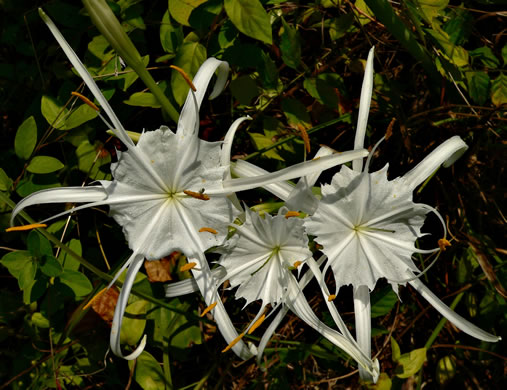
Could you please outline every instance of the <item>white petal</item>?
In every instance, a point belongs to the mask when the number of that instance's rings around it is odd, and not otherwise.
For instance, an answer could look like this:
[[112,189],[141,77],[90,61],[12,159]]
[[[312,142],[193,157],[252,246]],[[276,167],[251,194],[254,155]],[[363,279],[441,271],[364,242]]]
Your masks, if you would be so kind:
[[[176,297],[193,293],[199,291],[199,287],[196,282],[194,278],[189,278],[176,282],[170,283],[165,286],[165,297],[169,298]],[[223,277],[223,268],[218,268],[211,271],[216,281]]]
[[468,148],[465,142],[458,136],[453,136],[440,145],[428,155],[415,167],[403,176],[403,178],[411,191],[424,181],[437,169],[442,165],[447,168],[454,163]]
[[[373,70],[374,48],[373,46],[369,52],[364,75],[361,91],[359,109],[354,145],[354,149],[360,149],[364,147],[364,141],[366,130],[370,107],[373,87]],[[353,171],[362,171],[362,159],[352,161]]]
[[122,322],[129,296],[137,274],[144,261],[144,257],[134,253],[132,255],[133,259],[126,274],[125,280],[120,292],[114,313],[110,336],[110,346],[114,354],[127,360],[132,360],[137,358],[143,351],[146,343],[146,335],[144,335],[139,345],[131,354],[124,356],[121,350],[120,339],[121,328]]
[[18,213],[28,206],[37,204],[60,203],[87,202],[94,202],[103,200],[107,198],[107,194],[101,186],[91,186],[89,187],[64,187],[47,189],[36,192],[26,197],[19,202],[13,210],[11,218],[11,224]]
[[[195,101],[191,90],[188,92],[187,98],[181,111],[177,129],[177,134],[182,135],[190,135],[194,133],[194,129],[198,120],[198,112],[195,111],[199,109],[205,94],[208,85],[216,71],[218,71],[215,85],[209,99],[212,99],[219,95],[225,86],[229,69],[228,62],[220,61],[214,58],[208,58],[201,66],[193,79],[193,83],[196,88],[195,95]],[[197,107],[195,105],[196,101]]]
[[[236,192],[263,186],[277,182],[289,180],[297,177],[301,177],[318,171],[322,171],[343,163],[348,162],[354,159],[365,157],[368,153],[365,149],[357,151],[351,151],[324,157],[314,160],[306,161],[263,176],[235,179],[224,181],[224,191]],[[214,193],[219,193],[223,191],[217,191]]]
[[[247,116],[236,119],[230,127],[225,136],[222,147],[221,157],[220,161],[222,166],[229,167],[231,160],[231,151],[232,147],[233,139],[238,128],[241,123],[246,120],[251,120],[251,117]],[[231,179],[230,169],[227,169],[224,179]]]
[[[497,342],[502,338],[489,333],[477,327],[459,315],[442,302],[436,295],[417,278],[409,282],[437,311],[455,325],[459,329],[471,336],[484,341],[491,342]],[[409,277],[413,277],[414,273],[409,273]]]
[[[356,338],[359,346],[366,356],[371,356],[371,314],[370,293],[368,287],[363,285],[354,288],[354,307],[356,331]],[[367,381],[373,381],[373,378],[369,372],[362,367],[359,367],[360,378]]]
[[48,16],[44,12],[40,7],[39,9],[39,14],[50,30],[55,38],[58,42],[69,60],[86,84],[92,93],[109,117],[115,129],[112,129],[115,134],[125,145],[130,147],[135,145],[133,142],[128,136],[119,120],[110,106],[107,100],[103,95],[93,79],[81,61],[67,42],[56,26]]

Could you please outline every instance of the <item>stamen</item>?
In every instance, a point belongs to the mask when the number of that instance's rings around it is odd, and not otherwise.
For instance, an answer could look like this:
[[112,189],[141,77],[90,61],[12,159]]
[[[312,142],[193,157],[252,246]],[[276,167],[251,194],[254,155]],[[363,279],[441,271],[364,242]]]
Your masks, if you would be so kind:
[[322,157],[318,156],[320,157],[316,157],[312,159],[312,161],[316,161],[320,159]]
[[254,324],[253,323],[248,332],[248,334],[249,334],[253,333],[262,323],[265,319],[266,317],[264,313]]
[[89,308],[104,292],[108,290],[108,287],[106,287],[104,288],[98,292],[95,296],[91,298],[87,304],[82,308],[83,311]]
[[291,217],[296,217],[300,215],[300,213],[296,211],[289,211],[285,214],[285,218],[287,219]]
[[199,232],[208,232],[214,234],[218,234],[218,233],[215,229],[207,227],[201,227],[203,228],[199,229]]
[[214,308],[217,304],[217,302],[215,302],[210,305],[201,313],[200,317],[203,317]]
[[194,262],[191,262],[186,264],[179,268],[180,272],[184,272],[192,269],[198,264]]
[[451,244],[447,239],[443,238],[439,240],[438,241],[438,245],[441,251],[445,251],[447,246],[448,247],[452,245]]
[[211,198],[207,195],[203,193],[191,191],[189,190],[184,190],[186,191],[182,191],[187,195],[193,197],[197,199],[204,200],[206,201],[210,199]]
[[44,228],[48,226],[45,224],[38,223],[34,223],[34,224],[25,225],[21,226],[11,227],[6,229],[5,231],[8,232],[19,231],[23,231],[30,230],[38,228]]
[[328,302],[330,302],[336,299],[336,295],[334,294],[330,294],[328,297]]
[[179,67],[174,65],[170,65],[170,69],[171,68],[179,72],[184,79],[190,87],[194,92],[197,91],[197,90],[190,78],[183,69]]
[[301,136],[304,142],[305,148],[308,154],[311,150],[310,142],[308,134],[306,130],[303,125],[297,125],[298,129],[301,133]]
[[296,270],[302,263],[302,261],[297,261],[295,262],[294,262],[293,266]]
[[89,99],[80,93],[72,90],[71,95],[75,96],[79,98],[86,104],[92,108],[97,111],[100,111],[100,109]]
[[222,350],[222,353],[226,352],[230,349],[235,345],[244,337],[245,333],[244,332],[240,334],[227,346],[227,347]]

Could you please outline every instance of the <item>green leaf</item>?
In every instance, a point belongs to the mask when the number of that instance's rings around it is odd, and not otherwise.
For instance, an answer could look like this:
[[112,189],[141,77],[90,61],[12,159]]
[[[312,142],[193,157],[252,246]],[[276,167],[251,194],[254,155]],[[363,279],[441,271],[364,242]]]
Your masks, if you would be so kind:
[[269,16],[263,7],[259,0],[225,0],[224,4],[226,12],[232,22],[239,31],[248,36],[271,45],[272,43],[272,36],[270,20]]
[[192,27],[200,32],[207,33],[215,20],[217,20],[217,17],[221,12],[223,8],[223,0],[208,0],[196,8],[192,12],[189,18],[189,22]]
[[34,258],[40,258],[45,255],[52,256],[52,247],[50,242],[41,234],[35,230],[33,230],[28,233],[27,240],[27,248]]
[[507,103],[507,75],[500,73],[496,79],[492,81],[491,88],[491,99],[493,103],[498,107],[502,105]]
[[491,68],[500,68],[500,62],[498,58],[494,54],[492,50],[486,46],[481,47],[469,52],[470,56],[480,59],[484,66]]
[[292,28],[289,24],[288,25],[282,16],[283,32],[281,35],[280,47],[282,54],[282,59],[286,65],[294,69],[298,68],[301,62],[301,40],[299,34],[296,29]]
[[[177,54],[172,64],[183,69],[192,80],[199,68],[206,59],[207,55],[205,47],[197,42],[185,42],[179,49]],[[179,105],[182,105],[186,98],[189,88],[189,86],[180,73],[175,70],[173,70],[171,74],[171,87],[174,98]]]
[[407,353],[401,355],[398,360],[398,365],[395,370],[396,375],[400,378],[408,378],[412,376],[418,372],[421,368],[426,360],[426,348],[420,348],[411,351]]
[[487,73],[483,72],[467,72],[466,74],[468,85],[468,91],[471,97],[478,105],[484,105],[489,96],[490,79]]
[[34,117],[30,116],[20,125],[16,133],[14,143],[14,147],[16,155],[20,158],[25,160],[29,159],[36,145],[37,139],[37,126]]
[[393,362],[397,362],[399,359],[401,355],[401,351],[399,346],[395,339],[392,336],[391,338],[391,344],[392,356],[392,360]]
[[371,19],[363,15],[365,14],[371,16],[369,17],[374,17],[374,15],[372,11],[365,2],[365,0],[356,0],[354,4],[357,9],[363,12],[363,13],[358,12],[355,8],[353,12],[356,14],[356,15],[361,25],[365,25],[371,22]]
[[44,189],[52,188],[61,186],[57,177],[54,173],[44,175],[37,175],[31,174],[21,180],[16,188],[16,193],[22,197],[25,197],[37,191]]
[[27,170],[32,173],[41,174],[45,174],[54,172],[59,170],[63,168],[64,164],[57,159],[53,157],[49,156],[35,156],[30,162],[27,167]]
[[275,63],[268,54],[261,50],[260,60],[260,64],[259,62],[257,69],[259,73],[260,79],[265,88],[272,89],[277,88],[279,79],[278,76],[278,70]]
[[28,263],[31,263],[33,258],[30,252],[25,250],[16,251],[10,252],[4,255],[0,261],[0,263],[8,269],[9,273],[19,280],[21,273],[28,265]]
[[391,390],[392,386],[392,382],[390,378],[386,373],[382,372],[379,377],[377,382],[374,387],[371,387],[371,389],[378,390]]
[[330,20],[329,31],[330,40],[334,41],[344,36],[350,30],[353,25],[354,19],[354,13],[348,13],[339,16],[338,18],[334,18]]
[[376,292],[372,295],[371,304],[371,317],[374,318],[378,317],[383,316],[389,313],[398,301],[398,297],[390,285]]
[[62,129],[69,130],[77,127],[97,117],[99,113],[94,109],[86,104],[82,104],[75,108],[66,116],[64,126]]
[[76,297],[81,297],[88,294],[93,290],[93,286],[89,280],[85,275],[80,272],[75,271],[67,269],[65,269],[63,273],[59,276],[60,283],[64,284],[70,288],[74,293]]
[[445,386],[448,382],[454,378],[456,374],[456,364],[452,356],[445,356],[439,360],[437,364],[436,377],[437,381],[441,387]]
[[504,45],[502,48],[501,53],[503,61],[503,66],[506,66],[507,64],[507,45]]
[[[75,258],[64,251],[60,251],[58,258],[58,260],[63,266],[65,270],[71,270],[76,271],[80,268],[80,264]],[[76,239],[71,239],[66,245],[79,256],[82,256],[82,246],[80,240]]]
[[[249,134],[257,150],[263,149],[273,145],[274,142],[272,138],[260,133],[255,133],[251,132]],[[275,147],[263,153],[263,156],[281,161],[285,161],[279,154]]]
[[100,168],[111,163],[111,156],[100,141],[96,141],[93,146],[87,139],[79,145],[79,146],[76,150],[76,155],[78,159],[78,164],[79,170],[87,174],[91,180],[105,180],[110,178],[109,167],[105,171]]
[[152,93],[148,92],[134,92],[129,98],[129,99],[124,101],[125,104],[133,106],[146,107],[159,108],[162,106],[157,99]]
[[250,105],[253,99],[259,95],[259,88],[256,83],[250,75],[245,75],[237,78],[232,81],[230,86],[232,94],[242,105]]
[[129,360],[128,363],[130,369],[132,369],[135,362],[135,367],[134,378],[143,390],[154,390],[167,389],[166,385],[168,385],[164,376],[161,366],[152,355],[145,351],[144,350],[136,360]]
[[13,182],[8,176],[2,168],[0,168],[0,191],[8,191],[11,189]]
[[463,67],[468,65],[469,58],[469,54],[463,47],[455,45],[450,39],[449,35],[443,30],[440,27],[436,22],[432,24],[433,29],[428,29],[426,30],[435,40],[442,50],[444,55],[455,65],[459,67]]
[[42,273],[49,277],[56,277],[60,275],[63,271],[63,269],[61,265],[55,257],[46,255],[42,257],[42,261],[40,263],[40,269]]
[[34,282],[37,271],[37,264],[32,258],[32,261],[25,263],[25,267],[21,270],[18,278],[18,282],[19,288],[23,290],[30,287]]
[[174,26],[171,22],[171,20],[168,9],[164,14],[161,24],[160,31],[160,39],[162,47],[166,53],[173,54],[175,55],[179,46],[180,46],[183,41],[183,31],[181,26]]
[[57,129],[63,130],[65,126],[65,118],[68,112],[68,110],[61,105],[57,100],[49,96],[45,95],[41,99],[41,111],[44,117],[50,125]]
[[42,276],[35,280],[34,280],[29,284],[23,288],[23,302],[28,305],[36,301],[43,296],[47,289],[48,285],[48,281],[46,277]]
[[315,78],[309,78],[305,79],[303,85],[310,95],[316,99],[321,103],[333,109],[338,109],[340,102],[340,92],[345,90],[344,82],[341,76],[335,73],[321,73]]
[[45,329],[49,328],[50,324],[49,320],[41,313],[40,312],[36,312],[32,314],[31,320],[33,324],[40,328],[44,328]]
[[168,8],[171,15],[177,22],[181,24],[186,26],[190,26],[189,22],[189,18],[192,11],[202,3],[206,2],[206,0],[169,0],[168,3],[169,8]]
[[433,19],[443,14],[442,12],[447,6],[450,0],[417,0],[417,4],[419,5],[420,13],[426,21],[430,26],[433,20]]
[[287,118],[289,125],[298,130],[300,125],[305,129],[311,129],[311,120],[308,112],[304,104],[297,100],[293,99],[283,99],[282,102],[282,107],[284,114]]
[[121,330],[120,337],[121,343],[125,343],[133,346],[139,341],[143,334],[146,323],[146,313],[149,302],[141,299],[129,304],[126,308]]

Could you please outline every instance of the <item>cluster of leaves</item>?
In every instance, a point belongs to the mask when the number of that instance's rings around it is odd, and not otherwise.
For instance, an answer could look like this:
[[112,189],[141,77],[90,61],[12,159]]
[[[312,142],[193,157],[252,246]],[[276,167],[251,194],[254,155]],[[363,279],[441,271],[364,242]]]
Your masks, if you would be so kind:
[[[455,6],[447,0],[410,0],[396,6],[385,0],[262,1],[258,0],[180,0],[158,1],[122,0],[108,2],[138,49],[144,62],[173,106],[182,106],[189,86],[170,65],[176,65],[192,76],[209,55],[229,62],[233,74],[227,94],[202,107],[201,138],[219,140],[234,118],[248,114],[254,119],[238,135],[234,150],[237,157],[251,159],[273,171],[291,164],[322,143],[341,150],[351,148],[364,59],[369,48],[376,44],[375,85],[368,138],[375,142],[388,130],[393,133],[375,164],[398,161],[390,173],[394,178],[437,142],[459,133],[471,146],[468,158],[451,172],[442,172],[417,195],[446,215],[456,242],[426,280],[439,296],[453,297],[476,323],[488,329],[505,330],[505,262],[500,259],[504,218],[500,209],[502,189],[502,137],[505,132],[507,93],[507,46],[502,38],[502,16],[489,1],[467,1]],[[106,356],[114,292],[85,308],[90,298],[106,285],[128,254],[120,229],[100,210],[53,222],[48,228],[28,233],[2,233],[0,320],[1,382],[13,388],[56,388],[124,386],[134,381],[143,389],[197,387],[257,388],[269,384],[274,388],[342,385],[357,386],[357,376],[345,376],[354,369],[345,355],[289,317],[267,349],[263,368],[251,362],[237,366],[232,354],[215,355],[224,346],[211,321],[198,318],[199,296],[165,300],[162,282],[183,277],[176,254],[155,267],[138,276],[122,330],[122,343],[135,345],[144,332],[149,335],[148,350],[133,364]],[[110,178],[109,166],[121,145],[106,132],[95,111],[70,93],[85,90],[28,1],[5,0],[1,26],[0,99],[2,150],[0,157],[0,229],[8,228],[13,203],[35,191],[58,186],[77,185]],[[379,286],[371,299],[375,349],[384,370],[377,389],[398,388],[404,383],[452,384],[458,388],[478,383],[491,387],[498,386],[503,375],[501,345],[485,345],[459,335],[444,321],[437,326],[435,317],[415,295],[400,304],[389,286]],[[152,130],[170,122],[160,104],[92,25],[82,7],[71,1],[57,0],[43,5],[83,60],[126,127],[132,131]],[[260,191],[249,194],[249,205],[268,212],[280,207],[277,200]],[[344,289],[336,301],[341,312],[352,311],[350,290]],[[57,206],[29,210],[37,221],[57,213]],[[238,324],[252,317],[230,302],[226,303]],[[317,307],[323,303],[316,297],[310,302]],[[22,215],[26,222],[34,222],[27,213]]]

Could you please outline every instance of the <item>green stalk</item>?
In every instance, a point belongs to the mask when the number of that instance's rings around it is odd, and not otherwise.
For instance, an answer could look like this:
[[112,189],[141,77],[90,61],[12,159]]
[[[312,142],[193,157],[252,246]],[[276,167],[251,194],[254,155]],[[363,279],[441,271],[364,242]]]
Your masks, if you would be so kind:
[[110,44],[119,56],[134,70],[160,103],[162,107],[172,120],[177,122],[179,117],[178,111],[174,107],[154,80],[146,69],[141,59],[141,56],[112,11],[105,0],[83,0],[84,5],[93,23]]

